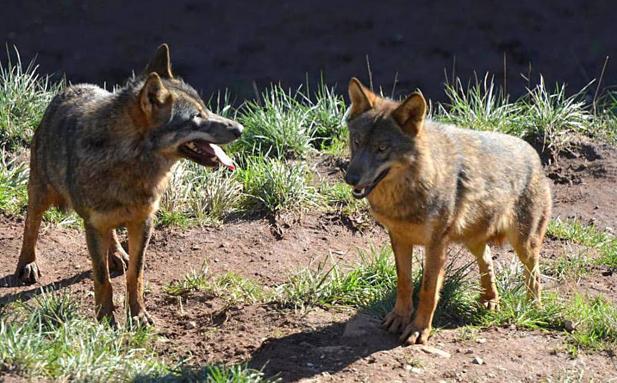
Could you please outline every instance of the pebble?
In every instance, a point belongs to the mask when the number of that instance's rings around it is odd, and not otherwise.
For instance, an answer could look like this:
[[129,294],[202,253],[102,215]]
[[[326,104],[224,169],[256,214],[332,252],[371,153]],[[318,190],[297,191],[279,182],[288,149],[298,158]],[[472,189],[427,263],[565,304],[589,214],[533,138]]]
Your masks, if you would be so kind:
[[186,327],[191,329],[195,329],[197,327],[197,323],[194,321],[187,321],[186,323]]
[[576,327],[574,323],[570,320],[566,320],[565,322],[564,320],[564,327],[567,332],[571,333],[575,331],[576,329]]
[[481,358],[477,356],[472,359],[472,363],[476,364],[481,365],[485,364],[484,360]]
[[477,338],[476,341],[477,343],[482,344],[486,343],[487,341],[487,339],[485,338]]
[[443,350],[434,347],[428,346],[422,346],[421,350],[429,354],[439,356],[445,358],[450,358],[451,354]]

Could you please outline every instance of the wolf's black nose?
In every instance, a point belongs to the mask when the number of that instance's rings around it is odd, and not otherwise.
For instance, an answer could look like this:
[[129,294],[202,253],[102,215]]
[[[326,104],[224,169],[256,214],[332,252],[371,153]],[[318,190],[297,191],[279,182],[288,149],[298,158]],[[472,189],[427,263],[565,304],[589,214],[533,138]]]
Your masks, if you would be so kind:
[[243,126],[239,124],[234,124],[230,129],[235,138],[239,138],[241,135],[244,128]]
[[349,172],[347,172],[344,178],[346,183],[352,186],[354,186],[358,184],[360,180],[360,175]]

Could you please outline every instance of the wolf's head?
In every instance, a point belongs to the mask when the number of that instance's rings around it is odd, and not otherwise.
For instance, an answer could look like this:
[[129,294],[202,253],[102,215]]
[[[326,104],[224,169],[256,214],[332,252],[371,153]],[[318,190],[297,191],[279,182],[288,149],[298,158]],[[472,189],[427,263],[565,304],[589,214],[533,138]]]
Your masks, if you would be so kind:
[[399,102],[379,97],[361,84],[357,78],[351,78],[348,90],[352,105],[348,119],[349,137],[349,143],[351,151],[351,160],[344,180],[353,187],[353,196],[359,199],[368,196],[379,182],[401,169],[408,167],[414,163],[416,155],[416,141],[423,128],[427,108],[426,101],[420,93],[414,92],[403,101]]
[[215,166],[220,163],[233,169],[233,164],[231,160],[217,144],[228,144],[242,135],[243,126],[238,123],[218,115],[208,110],[200,96],[191,86],[176,78],[172,74],[169,49],[164,43],[158,49],[155,55],[135,84],[137,104],[132,113],[133,119],[150,139],[155,149],[167,156],[174,158],[185,158],[205,166]]

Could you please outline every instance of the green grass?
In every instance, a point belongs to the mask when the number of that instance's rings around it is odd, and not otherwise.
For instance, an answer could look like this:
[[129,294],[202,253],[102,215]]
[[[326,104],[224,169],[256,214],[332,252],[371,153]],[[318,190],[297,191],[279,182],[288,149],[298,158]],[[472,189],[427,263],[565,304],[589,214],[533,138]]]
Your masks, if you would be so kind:
[[549,224],[547,233],[554,238],[570,241],[595,249],[599,252],[600,256],[595,262],[613,269],[617,269],[617,238],[613,235],[602,231],[592,225],[585,225],[576,220],[552,220]]
[[273,85],[261,93],[259,99],[246,102],[239,110],[235,117],[246,127],[242,135],[232,146],[234,152],[243,158],[250,156],[263,156],[281,159],[292,159],[303,158],[316,149],[326,149],[342,140],[345,128],[342,121],[346,106],[341,96],[336,94],[333,89],[321,82],[316,92],[312,95],[299,88],[294,91],[284,89],[278,85]]
[[613,350],[617,347],[617,308],[604,298],[600,296],[592,297],[577,294],[574,298],[565,308],[565,314],[568,319],[572,321],[575,329],[570,336],[569,340],[574,350],[580,349],[597,351],[602,350],[608,351]]
[[188,161],[182,161],[175,166],[166,191],[161,201],[161,208],[160,223],[178,223],[185,226],[190,223],[205,224],[220,224],[229,215],[238,209],[242,196],[242,185],[237,181],[235,176],[225,169],[211,170]]
[[237,170],[237,178],[242,184],[246,198],[243,204],[247,211],[260,212],[271,214],[287,211],[298,211],[317,203],[318,199],[317,191],[310,183],[310,178],[309,170],[304,162],[288,163],[280,160],[262,157],[252,157],[247,160],[244,168]]
[[308,268],[290,277],[288,282],[278,287],[279,301],[283,306],[301,309],[314,306],[330,307],[336,305],[346,305],[356,307],[367,307],[379,301],[386,299],[391,292],[396,283],[396,271],[392,262],[393,257],[388,247],[384,247],[380,249],[372,249],[367,252],[360,252],[357,264],[352,270],[345,272],[337,265],[325,260],[318,263],[315,269]]
[[202,292],[212,296],[220,297],[230,305],[247,304],[270,301],[271,294],[268,290],[252,280],[241,276],[235,273],[230,272],[214,277],[209,275],[207,267],[204,267],[200,270],[191,272],[181,280],[169,284],[165,289],[166,293],[173,296],[182,296],[192,292]]
[[457,78],[454,83],[445,85],[445,92],[449,103],[438,105],[436,113],[434,117],[439,120],[478,130],[495,131],[521,136],[525,133],[520,130],[521,104],[510,102],[508,98],[499,91],[494,84],[493,78],[486,75],[482,81],[476,81],[466,86]]
[[[617,308],[601,296],[592,297],[578,293],[571,297],[564,297],[554,291],[545,291],[542,295],[542,305],[537,305],[528,299],[522,276],[522,271],[520,265],[514,263],[512,266],[501,271],[497,275],[497,285],[500,296],[500,307],[498,311],[474,310],[472,306],[470,312],[470,324],[474,326],[486,327],[514,325],[519,328],[547,331],[556,331],[564,334],[570,352],[574,354],[580,350],[587,351],[609,350],[617,346]],[[568,333],[566,324],[568,320],[574,327],[574,332]]]
[[25,66],[22,62],[19,53],[16,48],[13,55],[7,51],[8,62],[0,63],[0,149],[16,150],[21,147],[28,147],[34,130],[39,123],[48,103],[56,92],[63,87],[63,83],[52,84],[48,77],[40,76],[37,72],[38,66],[31,62]]
[[[388,245],[378,249],[373,248],[366,252],[360,251],[358,260],[352,270],[342,270],[337,264],[330,264],[325,260],[319,263],[316,268],[304,270],[292,276],[287,283],[283,284],[277,288],[279,296],[278,303],[286,307],[303,309],[314,306],[329,307],[340,305],[368,310],[379,315],[384,315],[393,307],[396,287],[396,271],[393,253]],[[436,312],[437,326],[447,326],[466,320],[469,303],[477,293],[477,289],[469,281],[470,264],[458,265],[458,252],[451,252],[451,256],[446,268],[446,276]],[[417,294],[420,288],[422,271],[421,267],[415,267],[413,276],[414,288],[414,299],[417,304]]]
[[368,201],[365,199],[359,200],[353,197],[352,190],[350,186],[342,182],[332,183],[323,182],[319,188],[319,192],[323,197],[327,205],[348,215],[353,215],[362,212],[368,213]]
[[29,174],[29,169],[27,165],[24,161],[4,150],[0,150],[0,211],[14,215],[21,215],[25,210],[27,202],[27,185]]
[[577,282],[584,276],[588,275],[590,271],[590,264],[591,262],[587,250],[583,250],[577,251],[571,250],[560,256],[555,260],[551,262],[545,262],[541,264],[542,270],[542,274],[554,278],[558,281],[572,281]]
[[568,97],[564,85],[557,84],[553,89],[547,87],[542,77],[537,85],[528,89],[527,94],[512,102],[501,90],[497,90],[492,77],[487,76],[481,81],[477,79],[465,87],[458,78],[453,84],[446,84],[445,92],[449,100],[446,104],[438,105],[437,110],[433,117],[438,120],[474,129],[500,132],[518,136],[533,142],[540,141],[544,150],[554,156],[565,150],[570,149],[574,141],[582,136],[597,138],[604,138],[615,134],[615,126],[608,123],[597,124],[598,121],[607,121],[607,114],[593,115],[590,106],[584,99],[584,89]]
[[165,381],[250,382],[267,382],[261,372],[241,366],[204,366],[198,369],[189,369],[182,365],[168,365],[157,354],[157,335],[147,328],[130,329],[125,327],[113,328],[106,324],[97,322],[79,312],[79,303],[68,294],[43,292],[27,303],[17,302],[3,308],[0,315],[0,373],[20,376],[30,380],[50,380],[88,382]]
[[33,302],[15,305],[14,308],[0,318],[0,342],[3,346],[0,350],[0,371],[30,378],[40,377],[46,379],[78,381],[127,381],[140,374],[163,374],[167,368],[158,361],[152,347],[155,336],[145,329],[134,332],[124,329],[113,329],[105,324],[100,324],[79,314],[77,303],[67,296],[43,293]]

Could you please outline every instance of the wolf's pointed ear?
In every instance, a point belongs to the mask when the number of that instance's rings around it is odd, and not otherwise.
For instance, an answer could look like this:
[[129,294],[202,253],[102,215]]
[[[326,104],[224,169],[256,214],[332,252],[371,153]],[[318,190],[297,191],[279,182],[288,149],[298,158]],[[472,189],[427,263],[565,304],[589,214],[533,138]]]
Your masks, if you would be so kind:
[[414,92],[407,97],[392,113],[392,116],[406,134],[413,136],[417,135],[423,124],[427,109],[426,101],[420,92]]
[[348,92],[352,105],[351,103],[350,119],[366,111],[371,109],[375,104],[377,97],[374,93],[364,86],[357,78],[353,77],[350,81],[348,88]]
[[173,101],[173,97],[171,93],[164,85],[160,77],[157,73],[150,73],[141,90],[139,96],[139,101],[140,107],[146,118],[148,125],[154,125],[170,118]]
[[159,46],[154,56],[148,65],[146,66],[145,73],[147,75],[151,73],[156,73],[162,78],[166,78],[168,79],[173,78],[171,67],[170,54],[169,48],[167,44],[163,43],[163,44]]

